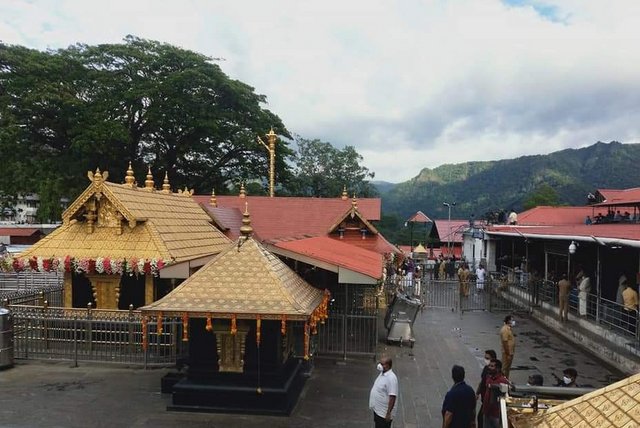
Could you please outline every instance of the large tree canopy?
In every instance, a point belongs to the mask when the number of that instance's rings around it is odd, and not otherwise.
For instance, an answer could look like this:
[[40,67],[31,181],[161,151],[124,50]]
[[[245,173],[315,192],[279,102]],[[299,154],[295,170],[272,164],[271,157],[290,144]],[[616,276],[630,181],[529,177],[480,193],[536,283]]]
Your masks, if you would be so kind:
[[369,197],[377,195],[377,191],[368,180],[374,177],[374,173],[369,171],[366,167],[360,165],[362,157],[353,146],[347,146],[343,149],[337,149],[332,144],[315,139],[310,140],[296,136],[297,150],[294,156],[294,172],[295,178],[290,185],[291,190],[297,194],[306,196],[323,197],[335,197],[341,194],[345,186],[350,194],[355,194],[359,197]]
[[283,138],[278,139],[276,172],[283,179],[291,177],[286,160],[293,154],[285,142],[290,136],[280,119],[264,107],[267,97],[255,93],[252,87],[228,77],[211,59],[197,53],[161,43],[129,36],[123,44],[108,44],[95,46],[79,45],[55,51],[41,52],[18,46],[0,45],[0,148],[6,161],[0,172],[0,188],[6,194],[46,191],[58,198],[63,195],[74,197],[86,184],[77,178],[97,166],[110,170],[113,177],[123,177],[128,163],[132,160],[139,182],[143,181],[147,165],[151,166],[158,183],[167,171],[174,187],[190,186],[200,192],[223,191],[228,184],[242,180],[267,178],[268,174],[268,153],[256,141],[256,136],[267,132],[271,126]]

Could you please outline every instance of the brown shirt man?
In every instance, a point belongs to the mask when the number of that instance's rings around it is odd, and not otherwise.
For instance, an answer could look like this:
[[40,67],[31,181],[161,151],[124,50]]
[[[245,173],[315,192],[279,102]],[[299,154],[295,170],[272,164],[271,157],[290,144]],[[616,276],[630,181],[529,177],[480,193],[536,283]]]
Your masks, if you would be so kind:
[[502,373],[508,378],[515,351],[515,338],[512,331],[511,325],[505,323],[500,331],[500,338],[502,346],[502,364],[503,362]]
[[561,321],[568,321],[569,301],[568,295],[569,296],[571,289],[571,282],[567,279],[566,274],[563,274],[562,279],[558,282],[559,296],[559,313]]

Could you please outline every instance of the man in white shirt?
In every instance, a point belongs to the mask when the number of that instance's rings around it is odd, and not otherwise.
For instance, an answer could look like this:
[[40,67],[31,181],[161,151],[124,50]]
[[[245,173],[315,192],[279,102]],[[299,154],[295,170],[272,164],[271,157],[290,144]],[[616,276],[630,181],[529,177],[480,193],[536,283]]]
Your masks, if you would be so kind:
[[481,292],[484,290],[484,286],[486,275],[486,271],[483,265],[481,264],[476,270],[476,286],[477,290]]
[[392,360],[388,357],[383,357],[378,364],[377,368],[380,373],[376,379],[370,393],[369,408],[374,412],[374,422],[376,428],[389,428],[397,412],[396,400],[398,393],[398,381],[396,376],[392,369]]

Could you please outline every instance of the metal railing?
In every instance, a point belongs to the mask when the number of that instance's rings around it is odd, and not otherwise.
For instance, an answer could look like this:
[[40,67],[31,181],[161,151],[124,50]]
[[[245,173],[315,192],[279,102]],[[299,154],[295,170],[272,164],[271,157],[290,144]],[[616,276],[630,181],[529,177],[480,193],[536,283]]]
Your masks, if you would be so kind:
[[61,307],[64,303],[64,290],[62,285],[49,285],[34,289],[25,289],[8,292],[0,292],[0,304],[5,306],[14,305],[21,305],[44,306],[46,301],[46,305]]
[[27,272],[0,272],[0,293],[6,292],[29,291],[36,291],[45,288],[58,286],[62,286],[64,278],[64,273],[56,271],[54,272],[38,272],[31,271]]
[[56,360],[83,361],[145,366],[154,365],[173,365],[182,351],[180,338],[183,324],[180,319],[163,317],[163,329],[159,334],[157,322],[147,323],[146,336],[147,350],[143,349],[143,323],[140,311],[103,310],[21,305],[10,305],[14,320],[14,350],[15,358]]

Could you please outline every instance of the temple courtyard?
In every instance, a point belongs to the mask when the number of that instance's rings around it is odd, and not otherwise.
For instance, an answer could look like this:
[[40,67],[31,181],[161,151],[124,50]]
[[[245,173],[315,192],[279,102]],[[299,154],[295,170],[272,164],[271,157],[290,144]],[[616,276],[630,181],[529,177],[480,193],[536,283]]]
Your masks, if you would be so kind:
[[[345,362],[339,359],[317,358],[314,369],[292,414],[288,417],[172,412],[165,410],[171,401],[169,396],[160,393],[160,379],[169,369],[144,369],[88,364],[70,368],[69,362],[48,362],[17,360],[15,367],[0,372],[0,427],[172,427],[179,426],[202,427],[370,427],[374,424],[368,407],[369,390],[377,373],[374,359],[350,359]],[[502,323],[503,313],[475,312],[463,314],[433,309],[419,314],[414,326],[416,342],[414,347],[387,346],[381,339],[378,352],[391,354],[400,385],[399,409],[394,427],[441,427],[440,407],[444,396],[451,384],[450,370],[453,363],[464,365],[467,373],[467,381],[475,387],[479,379],[484,349],[499,349],[498,330]],[[517,384],[524,383],[531,373],[543,374],[546,386],[555,384],[552,374],[559,375],[565,367],[576,367],[580,386],[602,387],[626,376],[591,355],[585,350],[568,343],[535,321],[516,315],[516,351],[510,380]],[[570,321],[565,328],[571,328]]]

